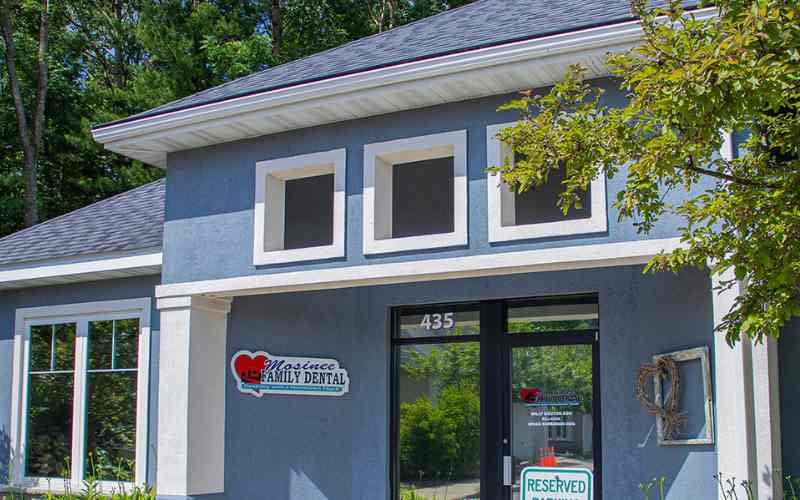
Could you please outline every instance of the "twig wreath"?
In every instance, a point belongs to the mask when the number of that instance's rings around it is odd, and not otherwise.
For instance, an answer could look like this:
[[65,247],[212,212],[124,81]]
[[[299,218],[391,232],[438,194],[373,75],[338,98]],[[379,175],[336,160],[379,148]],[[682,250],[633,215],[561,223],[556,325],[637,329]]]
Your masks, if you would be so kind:
[[[686,423],[686,418],[679,410],[681,382],[679,369],[675,360],[670,356],[663,356],[653,363],[644,364],[637,370],[636,385],[636,398],[644,407],[648,413],[660,419],[664,427],[664,439],[669,440],[674,438],[678,432]],[[647,396],[648,380],[654,377],[665,380],[670,379],[672,387],[668,397],[663,405],[658,404]]]

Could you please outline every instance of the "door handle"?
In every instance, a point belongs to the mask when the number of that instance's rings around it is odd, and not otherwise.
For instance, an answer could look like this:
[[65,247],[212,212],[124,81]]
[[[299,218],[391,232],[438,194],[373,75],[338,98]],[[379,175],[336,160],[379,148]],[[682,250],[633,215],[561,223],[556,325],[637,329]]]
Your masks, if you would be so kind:
[[512,457],[507,455],[503,457],[503,486],[512,486]]

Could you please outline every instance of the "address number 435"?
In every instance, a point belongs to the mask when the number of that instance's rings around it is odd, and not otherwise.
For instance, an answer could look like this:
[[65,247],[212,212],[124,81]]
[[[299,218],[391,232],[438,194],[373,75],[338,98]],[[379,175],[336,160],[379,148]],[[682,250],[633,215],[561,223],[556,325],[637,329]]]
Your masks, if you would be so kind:
[[428,330],[432,330],[449,329],[455,327],[454,312],[447,312],[445,313],[439,313],[425,314],[422,319],[420,326]]

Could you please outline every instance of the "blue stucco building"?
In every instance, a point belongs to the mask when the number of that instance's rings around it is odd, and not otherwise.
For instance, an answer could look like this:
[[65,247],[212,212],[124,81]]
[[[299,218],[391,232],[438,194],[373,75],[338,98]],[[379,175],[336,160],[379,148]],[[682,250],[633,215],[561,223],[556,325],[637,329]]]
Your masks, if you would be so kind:
[[[646,235],[619,216],[611,201],[622,187],[621,177],[592,181],[582,210],[565,215],[554,209],[559,179],[537,190],[516,195],[486,170],[510,155],[495,134],[517,118],[496,108],[524,88],[545,88],[560,79],[569,64],[584,63],[610,107],[626,99],[603,65],[603,54],[632,47],[642,36],[625,0],[598,0],[557,2],[480,0],[473,4],[232,82],[93,130],[96,140],[110,150],[164,169],[166,178],[0,239],[0,482],[34,491],[78,489],[89,474],[100,478],[105,489],[151,484],[162,499],[384,500],[416,494],[426,499],[517,499],[523,494],[520,473],[527,467],[588,471],[594,499],[639,499],[639,483],[664,475],[670,500],[722,498],[714,475],[752,481],[759,499],[782,499],[783,475],[800,470],[793,432],[795,323],[788,324],[785,340],[729,347],[715,329],[736,298],[738,286],[719,294],[707,269],[645,275],[642,268],[655,255],[677,248],[681,220],[668,216]],[[680,405],[687,422],[671,440],[634,396],[637,368],[663,354],[679,353]],[[721,155],[736,154],[728,139]]]

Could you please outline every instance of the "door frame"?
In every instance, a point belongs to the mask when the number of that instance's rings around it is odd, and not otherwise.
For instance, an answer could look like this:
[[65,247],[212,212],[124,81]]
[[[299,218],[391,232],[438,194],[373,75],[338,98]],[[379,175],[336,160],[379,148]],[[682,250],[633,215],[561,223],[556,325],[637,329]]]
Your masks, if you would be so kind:
[[398,339],[401,315],[432,309],[451,308],[455,310],[480,309],[480,335],[449,339],[443,342],[478,341],[480,346],[480,452],[481,498],[510,500],[512,487],[503,485],[503,457],[510,454],[511,441],[510,437],[511,351],[516,347],[567,345],[592,345],[593,409],[594,499],[602,500],[601,392],[600,369],[599,330],[564,331],[549,333],[507,333],[508,308],[520,305],[573,304],[598,304],[597,294],[550,296],[542,298],[508,299],[422,304],[392,307],[390,312],[391,324],[389,335],[390,353],[389,404],[390,408],[389,437],[389,457],[390,499],[399,499],[399,411],[398,392],[399,370],[398,347],[407,344],[441,343],[442,339]]
[[[500,415],[500,422],[490,422],[493,427],[502,429],[499,442],[502,450],[499,482],[502,486],[498,496],[492,498],[512,499],[512,486],[503,485],[503,457],[512,456],[511,449],[513,439],[511,435],[512,419],[511,410],[512,378],[512,351],[516,348],[570,345],[592,345],[592,422],[593,480],[593,499],[602,500],[601,396],[599,346],[599,329],[570,331],[546,332],[522,332],[508,333],[508,307],[536,305],[597,304],[597,296],[575,296],[573,297],[551,297],[538,299],[510,300],[502,301],[503,311],[503,326],[501,330],[500,361],[501,382],[503,399],[500,412],[492,412]],[[514,480],[512,468],[512,485]]]

